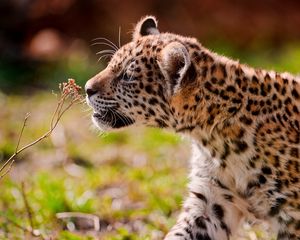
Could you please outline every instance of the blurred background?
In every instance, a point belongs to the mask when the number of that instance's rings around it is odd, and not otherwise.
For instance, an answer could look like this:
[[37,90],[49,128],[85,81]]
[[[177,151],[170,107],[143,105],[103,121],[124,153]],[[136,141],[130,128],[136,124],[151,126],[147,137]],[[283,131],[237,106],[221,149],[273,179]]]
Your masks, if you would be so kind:
[[[198,38],[203,45],[220,54],[228,56],[253,66],[280,71],[289,71],[295,74],[300,73],[300,0],[200,0],[196,1],[178,0],[129,0],[123,1],[109,0],[0,0],[0,160],[1,164],[13,154],[25,114],[31,112],[21,143],[27,143],[35,139],[47,130],[49,122],[56,105],[56,99],[52,92],[58,90],[58,83],[73,77],[82,87],[91,76],[105,68],[107,60],[98,61],[97,52],[108,48],[107,46],[93,45],[95,38],[104,37],[119,45],[119,29],[121,29],[121,45],[129,41],[134,25],[142,16],[152,14],[158,18],[160,32],[167,31]],[[99,135],[91,126],[89,113],[86,106],[80,105],[73,108],[66,114],[51,138],[21,154],[8,175],[0,181],[1,194],[0,205],[0,239],[8,239],[33,238],[31,233],[21,228],[30,226],[32,221],[39,234],[34,238],[53,239],[160,239],[174,223],[186,190],[189,149],[187,141],[171,133],[153,129],[128,130],[109,134]],[[271,239],[270,235],[246,226],[239,239]],[[30,203],[33,219],[28,218],[23,196],[25,192]],[[56,214],[65,212],[94,214],[83,217]],[[100,231],[91,223],[93,216],[100,224]],[[25,190],[21,188],[21,182],[25,182]]]
[[[0,0],[0,88],[7,91],[24,90],[24,85],[28,88],[37,88],[53,86],[60,80],[73,76],[78,81],[83,84],[87,78],[103,68],[103,62],[98,63],[95,53],[99,51],[102,46],[91,46],[92,40],[98,37],[105,37],[118,44],[119,26],[121,30],[121,44],[130,41],[132,27],[143,15],[150,14],[157,16],[161,31],[168,31],[184,35],[197,37],[204,45],[222,54],[226,54],[250,63],[260,66],[261,62],[265,65],[282,70],[286,67],[281,65],[282,57],[299,56],[300,20],[300,2],[296,0],[281,1],[277,0],[225,0],[201,0],[197,1],[171,0],[162,1],[156,0],[147,0],[143,1],[133,0],[119,1],[91,0],[87,1],[75,0]],[[293,58],[287,69],[295,72],[299,71],[299,65],[293,66]],[[252,59],[259,55],[259,59]]]

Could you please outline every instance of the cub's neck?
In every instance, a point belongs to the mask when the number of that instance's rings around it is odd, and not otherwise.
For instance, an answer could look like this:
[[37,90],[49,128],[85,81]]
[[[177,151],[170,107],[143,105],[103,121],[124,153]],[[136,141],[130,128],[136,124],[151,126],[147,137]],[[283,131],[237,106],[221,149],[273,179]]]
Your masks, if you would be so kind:
[[[258,145],[272,145],[271,140],[263,136],[269,134],[270,131],[285,131],[289,128],[290,136],[294,142],[299,142],[300,104],[300,90],[299,79],[289,74],[285,73],[280,74],[273,71],[268,71],[251,68],[245,65],[240,64],[227,58],[219,56],[204,49],[205,50],[191,52],[194,66],[197,70],[197,78],[195,83],[182,89],[178,96],[174,97],[173,103],[180,106],[178,111],[175,110],[174,115],[176,119],[176,131],[185,133],[192,136],[198,143],[206,147],[210,152],[212,156],[221,159],[225,159],[231,155],[244,155],[246,160],[255,157],[259,151]],[[278,135],[278,149],[289,140],[284,136]],[[277,146],[271,146],[276,151],[278,151]]]

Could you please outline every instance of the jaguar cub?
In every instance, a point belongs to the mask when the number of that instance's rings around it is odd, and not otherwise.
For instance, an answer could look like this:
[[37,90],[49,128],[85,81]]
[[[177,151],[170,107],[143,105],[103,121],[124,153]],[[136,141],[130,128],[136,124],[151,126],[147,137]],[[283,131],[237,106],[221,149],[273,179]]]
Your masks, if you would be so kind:
[[106,69],[89,80],[86,84],[87,101],[94,111],[92,118],[94,123],[103,130],[117,129],[133,125],[144,125],[172,130],[181,134],[189,135],[193,143],[189,189],[189,196],[187,196],[177,223],[166,236],[165,240],[217,240],[230,239],[244,219],[263,220],[269,222],[278,240],[300,239],[300,79],[289,74],[252,68],[212,52],[203,47],[196,39],[169,33],[159,33],[155,17],[147,16],[137,23],[131,42],[121,47],[113,56]]

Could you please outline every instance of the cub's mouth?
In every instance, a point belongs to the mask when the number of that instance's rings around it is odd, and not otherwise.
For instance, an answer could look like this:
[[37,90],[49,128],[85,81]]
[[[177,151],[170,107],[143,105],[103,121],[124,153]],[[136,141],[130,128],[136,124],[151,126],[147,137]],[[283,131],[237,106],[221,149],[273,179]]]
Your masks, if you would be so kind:
[[100,128],[104,130],[111,128],[116,129],[124,127],[131,125],[135,122],[133,119],[127,116],[123,113],[118,112],[116,109],[104,109],[94,113],[92,116],[93,122]]

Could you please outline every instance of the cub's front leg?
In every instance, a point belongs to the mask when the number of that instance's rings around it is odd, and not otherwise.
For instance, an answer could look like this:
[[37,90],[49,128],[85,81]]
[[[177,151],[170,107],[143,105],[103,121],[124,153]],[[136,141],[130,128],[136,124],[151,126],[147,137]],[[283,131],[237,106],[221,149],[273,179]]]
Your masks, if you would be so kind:
[[[212,183],[205,183],[198,179],[197,184],[190,184],[190,192],[189,196],[184,203],[183,210],[176,224],[166,236],[164,240],[228,240],[239,226],[242,216],[241,212],[236,208],[230,200],[231,196],[229,192],[221,188]],[[228,200],[224,200],[224,196],[227,196]]]

